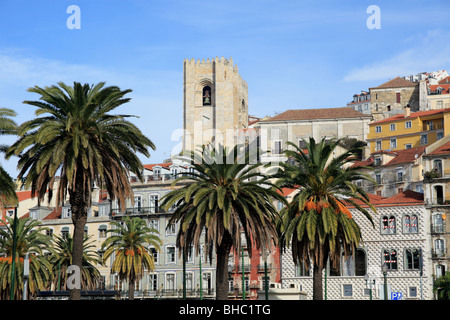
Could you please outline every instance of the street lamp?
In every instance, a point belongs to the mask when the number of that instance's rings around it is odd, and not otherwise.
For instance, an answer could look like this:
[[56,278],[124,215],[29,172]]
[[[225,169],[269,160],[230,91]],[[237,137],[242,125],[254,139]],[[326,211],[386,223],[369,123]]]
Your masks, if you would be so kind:
[[365,274],[364,278],[366,283],[366,287],[368,284],[369,288],[370,300],[374,299],[373,298],[372,291],[372,285],[375,285],[375,279],[370,279],[370,276],[367,274]]
[[381,268],[384,278],[384,300],[388,300],[387,287],[387,273],[388,267],[386,263],[384,262]]

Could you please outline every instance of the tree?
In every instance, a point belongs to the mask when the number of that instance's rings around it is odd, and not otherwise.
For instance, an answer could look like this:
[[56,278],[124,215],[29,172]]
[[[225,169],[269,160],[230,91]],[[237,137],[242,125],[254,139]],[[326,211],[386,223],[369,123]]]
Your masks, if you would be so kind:
[[370,204],[368,196],[364,190],[353,183],[357,180],[371,180],[369,176],[350,166],[351,162],[355,159],[356,150],[345,150],[341,155],[333,156],[340,140],[332,140],[327,142],[323,139],[317,145],[314,139],[310,137],[309,142],[305,141],[306,147],[305,152],[295,144],[288,142],[293,148],[284,152],[290,158],[289,162],[280,164],[281,168],[275,176],[278,180],[277,184],[283,187],[297,188],[298,192],[287,207],[283,210],[281,219],[278,226],[282,246],[292,246],[292,257],[295,264],[303,263],[308,269],[313,263],[313,299],[318,300],[323,299],[322,284],[322,273],[328,259],[336,266],[343,254],[346,259],[355,252],[362,239],[360,229],[345,204],[353,205],[357,211],[362,213],[373,224],[371,213],[361,205],[366,205],[375,213],[375,207]]
[[105,250],[103,256],[104,261],[114,254],[114,260],[111,267],[111,273],[117,273],[120,279],[128,281],[129,287],[129,299],[134,300],[134,293],[135,283],[141,279],[144,274],[144,268],[148,271],[154,271],[155,269],[153,253],[149,252],[148,247],[152,247],[159,251],[162,243],[159,237],[158,231],[147,226],[145,220],[138,217],[131,218],[127,215],[123,220],[124,224],[114,221],[110,223],[114,228],[106,231],[113,234],[105,240],[102,245],[102,250]]
[[[28,253],[30,265],[28,286],[27,290],[29,296],[36,294],[38,290],[44,290],[49,284],[52,277],[52,265],[44,254],[52,251],[52,242],[50,237],[41,232],[47,228],[42,228],[39,221],[29,218],[16,219],[16,246],[15,257],[14,280],[14,299],[21,299],[23,288],[23,275],[24,259]],[[6,217],[7,224],[5,225],[5,229],[0,229],[0,280],[1,278],[0,297],[3,299],[9,298],[11,291],[11,283],[13,247],[13,238],[14,218]]]
[[[0,204],[2,208],[9,206],[14,206],[18,203],[18,199],[15,191],[16,187],[10,175],[6,172],[2,166],[0,166]],[[16,112],[10,109],[6,108],[0,108],[0,136],[16,134],[17,130],[17,125],[13,119],[9,118],[16,116]],[[8,150],[9,146],[2,144],[0,147],[0,152],[4,153]]]
[[241,246],[241,231],[245,234],[249,255],[251,256],[253,243],[262,252],[264,260],[273,241],[276,245],[276,230],[273,222],[277,213],[272,203],[275,198],[284,202],[284,198],[277,192],[277,187],[270,182],[269,176],[260,172],[261,163],[252,164],[252,156],[247,152],[241,153],[239,145],[228,151],[220,146],[216,148],[210,145],[203,149],[202,154],[192,153],[188,160],[196,172],[176,179],[173,184],[187,180],[189,183],[182,187],[171,191],[162,198],[162,206],[167,210],[175,204],[176,208],[169,222],[171,224],[178,223],[179,227],[176,243],[180,253],[184,250],[188,252],[192,246],[199,255],[201,248],[201,235],[205,230],[205,254],[211,262],[214,249],[216,256],[216,300],[228,300],[228,261],[230,252],[233,247],[239,255]]
[[[55,274],[53,282],[53,286],[59,290],[66,290],[67,284],[68,272],[67,274],[68,267],[72,265],[73,255],[73,238],[69,235],[64,237],[62,236],[53,235],[55,247],[55,254],[50,257],[53,268]],[[93,290],[98,287],[101,275],[95,265],[102,265],[103,261],[100,257],[95,249],[96,247],[93,243],[93,241],[89,242],[89,237],[85,235],[83,243],[83,260],[81,270],[81,286],[83,290]]]
[[434,278],[433,287],[433,292],[437,295],[437,299],[440,300],[450,300],[450,274],[448,271],[446,274],[435,279]]
[[[24,103],[37,107],[35,118],[20,125],[18,131],[19,138],[8,150],[7,157],[18,156],[19,179],[25,178],[25,187],[31,187],[32,196],[37,196],[39,201],[43,201],[45,194],[51,200],[56,186],[56,203],[61,206],[67,197],[71,206],[72,220],[74,227],[73,239],[74,245],[72,263],[81,269],[82,265],[84,228],[87,218],[87,212],[92,200],[92,190],[95,184],[102,190],[106,190],[112,201],[117,198],[120,206],[125,206],[125,200],[132,197],[132,190],[127,174],[132,171],[142,182],[142,164],[138,157],[137,152],[149,157],[148,148],[155,148],[152,142],[133,124],[128,119],[129,115],[112,115],[112,111],[130,100],[123,97],[132,90],[121,90],[115,86],[106,87],[104,82],[92,86],[75,82],[72,88],[61,82],[56,86],[41,88],[36,86],[27,90],[40,95],[40,101],[24,101]],[[80,289],[72,289],[70,295],[72,300],[80,300]]]

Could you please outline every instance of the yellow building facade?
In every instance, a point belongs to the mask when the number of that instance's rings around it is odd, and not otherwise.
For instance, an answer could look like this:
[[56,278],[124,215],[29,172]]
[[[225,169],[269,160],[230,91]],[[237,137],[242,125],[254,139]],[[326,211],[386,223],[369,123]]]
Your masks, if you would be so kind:
[[370,153],[383,150],[387,150],[391,151],[405,149],[427,146],[441,139],[450,133],[450,109],[432,110],[415,112],[411,113],[409,108],[405,108],[404,113],[399,114],[382,120],[373,122],[369,124],[369,132],[367,138],[370,148]]

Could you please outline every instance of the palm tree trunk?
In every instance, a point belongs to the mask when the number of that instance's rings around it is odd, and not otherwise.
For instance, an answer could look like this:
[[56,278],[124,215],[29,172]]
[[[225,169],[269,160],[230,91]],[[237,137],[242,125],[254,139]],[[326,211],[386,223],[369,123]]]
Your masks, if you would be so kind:
[[228,300],[228,263],[231,246],[232,242],[231,237],[227,231],[222,240],[222,244],[217,248],[217,252],[216,283],[216,300]]
[[135,281],[134,278],[130,278],[129,281],[129,300],[134,300],[135,285]]
[[313,300],[323,300],[323,296],[322,279],[322,274],[323,268],[315,264],[313,268]]
[[[74,225],[73,242],[73,248],[72,265],[78,266],[81,271],[82,266],[83,252],[84,228],[87,221],[87,214],[86,195],[83,193],[89,193],[89,190],[85,190],[84,185],[81,179],[77,177],[76,187],[75,187],[74,191],[70,192],[70,200],[72,215],[72,221]],[[81,288],[75,288],[70,291],[70,300],[81,300]],[[81,278],[80,281],[81,284]]]

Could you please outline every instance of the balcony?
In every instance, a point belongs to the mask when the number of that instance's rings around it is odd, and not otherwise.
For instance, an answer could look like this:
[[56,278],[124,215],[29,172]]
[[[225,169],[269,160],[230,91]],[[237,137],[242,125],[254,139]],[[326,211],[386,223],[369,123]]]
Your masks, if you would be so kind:
[[445,233],[445,224],[431,224],[431,234],[440,234]]
[[445,248],[441,248],[443,249],[432,249],[432,259],[445,259],[447,256],[447,249]]
[[139,207],[135,208],[126,208],[124,212],[119,209],[113,209],[111,210],[112,214],[112,216],[132,216],[149,215],[154,214],[169,213],[173,211],[174,210],[170,210],[166,211],[160,207]]

